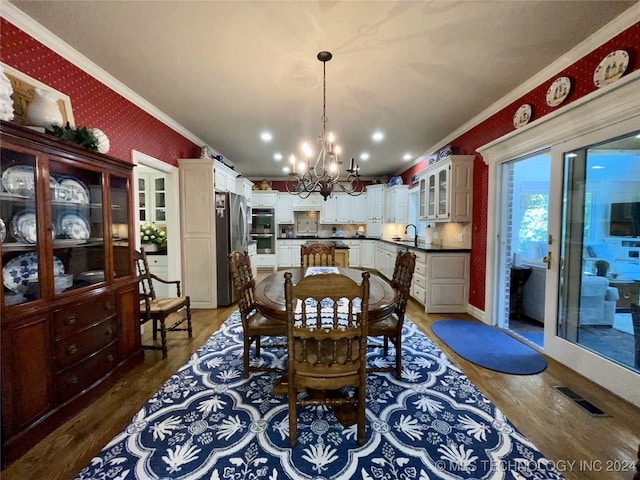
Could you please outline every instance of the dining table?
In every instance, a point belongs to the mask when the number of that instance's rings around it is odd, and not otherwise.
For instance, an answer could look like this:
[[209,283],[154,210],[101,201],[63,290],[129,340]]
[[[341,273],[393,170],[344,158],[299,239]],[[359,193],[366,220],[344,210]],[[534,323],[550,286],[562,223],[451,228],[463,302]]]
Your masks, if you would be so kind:
[[[331,267],[320,269],[312,267],[294,267],[271,274],[260,281],[255,287],[254,296],[256,309],[266,317],[287,322],[284,285],[284,273],[288,271],[292,273],[292,281],[294,285],[307,275],[311,273],[325,272],[338,273],[346,276],[361,284],[363,270],[353,268]],[[386,279],[374,273],[371,273],[369,299],[368,320],[370,324],[385,318],[393,312],[397,301],[397,294]]]

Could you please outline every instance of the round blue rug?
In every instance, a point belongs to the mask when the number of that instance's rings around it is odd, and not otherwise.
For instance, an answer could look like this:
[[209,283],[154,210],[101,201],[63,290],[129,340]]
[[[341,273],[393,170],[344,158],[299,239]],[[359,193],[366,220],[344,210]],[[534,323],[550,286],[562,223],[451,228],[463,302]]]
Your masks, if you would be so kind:
[[531,348],[497,328],[475,321],[452,319],[436,321],[431,327],[433,332],[456,353],[467,360],[485,368],[504,373],[523,375],[537,374],[547,368],[547,362],[541,355]]

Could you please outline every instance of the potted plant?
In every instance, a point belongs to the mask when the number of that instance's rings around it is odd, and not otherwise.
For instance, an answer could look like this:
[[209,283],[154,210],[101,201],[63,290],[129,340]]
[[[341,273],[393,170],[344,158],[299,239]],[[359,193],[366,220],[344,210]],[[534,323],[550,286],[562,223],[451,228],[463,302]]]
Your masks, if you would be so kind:
[[606,276],[607,272],[609,268],[609,262],[601,259],[594,262],[594,266],[596,270],[596,275],[599,276]]
[[165,249],[167,244],[166,232],[160,229],[153,224],[148,222],[141,222],[140,227],[140,232],[141,242],[146,252],[155,252],[161,249]]

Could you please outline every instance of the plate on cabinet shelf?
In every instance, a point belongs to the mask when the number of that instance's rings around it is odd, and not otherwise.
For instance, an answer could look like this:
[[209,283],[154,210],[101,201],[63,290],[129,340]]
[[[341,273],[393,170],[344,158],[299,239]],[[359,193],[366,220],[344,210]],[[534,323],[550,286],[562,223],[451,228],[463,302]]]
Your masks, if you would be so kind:
[[34,169],[32,166],[24,165],[14,165],[5,170],[2,175],[2,185],[5,191],[12,194],[21,195],[31,197],[35,194],[34,173]]
[[57,225],[59,234],[64,235],[67,239],[87,241],[90,237],[90,232],[87,220],[75,213],[69,212],[61,214],[58,218]]
[[4,241],[6,237],[6,227],[4,222],[0,217],[0,243],[4,242]]
[[[10,260],[3,268],[3,281],[5,286],[10,290],[21,293],[27,292],[30,283],[38,278],[38,255],[34,252],[30,252],[18,256]],[[53,256],[54,266],[54,276],[59,276],[64,274],[64,266],[61,260]]]
[[65,187],[68,192],[68,196],[67,201],[72,203],[89,204],[90,202],[90,194],[88,189],[83,182],[74,177],[67,176],[65,177],[59,177],[58,179],[60,186]]
[[599,88],[610,84],[618,80],[623,75],[627,68],[629,63],[629,54],[624,50],[616,50],[609,53],[599,64],[596,68],[593,76],[594,84]]
[[12,216],[11,227],[11,232],[14,238],[20,242],[25,243],[33,244],[37,243],[37,224],[35,211],[29,210],[24,210]]

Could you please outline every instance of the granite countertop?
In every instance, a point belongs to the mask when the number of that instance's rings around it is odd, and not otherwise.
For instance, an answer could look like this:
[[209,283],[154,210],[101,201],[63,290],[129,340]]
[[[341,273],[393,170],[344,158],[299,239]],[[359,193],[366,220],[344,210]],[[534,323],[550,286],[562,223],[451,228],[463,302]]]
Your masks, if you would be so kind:
[[[337,237],[303,236],[290,237],[284,238],[279,236],[278,240],[307,240],[323,242],[330,241],[337,242],[347,240],[376,240],[412,249],[423,251],[430,253],[441,252],[471,252],[471,249],[457,246],[453,246],[434,244],[427,244],[423,241],[418,241],[417,247],[413,241],[396,240],[383,238],[370,238],[365,236]],[[336,243],[335,248],[348,248],[348,245],[337,245]]]

